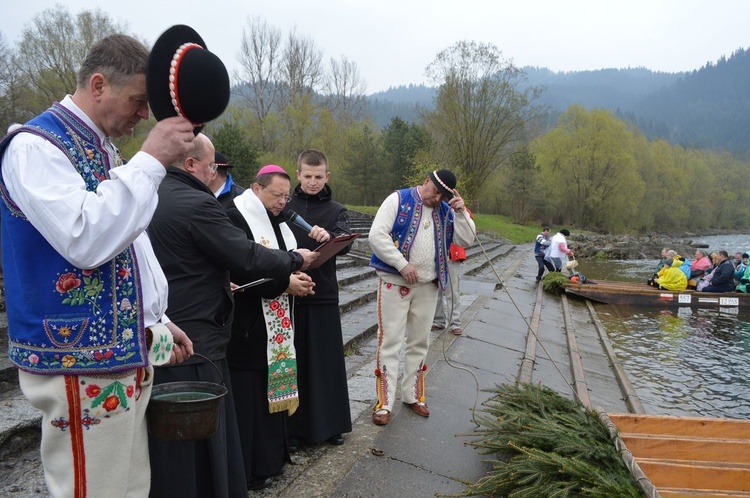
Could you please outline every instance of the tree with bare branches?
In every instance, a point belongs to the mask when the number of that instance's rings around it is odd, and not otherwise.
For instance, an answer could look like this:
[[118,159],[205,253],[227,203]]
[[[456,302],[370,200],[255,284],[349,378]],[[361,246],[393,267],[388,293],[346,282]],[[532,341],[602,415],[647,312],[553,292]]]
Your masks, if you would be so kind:
[[269,150],[273,148],[275,139],[271,129],[268,125],[269,114],[275,109],[278,101],[281,57],[281,34],[280,30],[270,25],[264,20],[257,18],[251,18],[243,30],[239,59],[241,71],[237,76],[239,92],[254,115],[258,129],[257,140],[262,150]]
[[115,23],[99,9],[82,11],[74,16],[64,6],[58,5],[36,15],[29,26],[23,30],[18,47],[17,67],[31,87],[34,97],[26,103],[34,114],[43,110],[53,101],[75,91],[77,73],[89,48],[98,40],[110,34],[126,32],[126,25]]
[[326,83],[326,104],[336,120],[345,125],[363,118],[366,111],[365,81],[361,77],[356,63],[343,56],[338,60],[330,58],[328,77]]
[[280,123],[284,133],[281,138],[281,152],[290,157],[295,157],[300,150],[310,147],[315,131],[316,116],[319,110],[318,103],[315,98],[322,79],[322,52],[311,38],[299,37],[294,30],[288,36],[283,52],[280,75],[280,87],[282,91],[280,118]]
[[15,52],[10,49],[1,32],[0,35],[0,135],[4,134],[10,124],[18,122],[22,123],[34,116],[32,112],[25,110],[24,101],[24,95],[28,93],[28,85],[24,84],[24,81],[18,69]]
[[524,86],[525,74],[502,57],[502,53],[492,44],[462,41],[441,52],[427,68],[426,73],[439,87],[434,110],[423,113],[424,121],[433,138],[434,156],[438,162],[455,171],[460,177],[464,197],[474,198],[484,181],[495,171],[508,161],[518,143],[525,138],[526,124],[541,115],[543,109],[533,104],[540,92],[539,88]]

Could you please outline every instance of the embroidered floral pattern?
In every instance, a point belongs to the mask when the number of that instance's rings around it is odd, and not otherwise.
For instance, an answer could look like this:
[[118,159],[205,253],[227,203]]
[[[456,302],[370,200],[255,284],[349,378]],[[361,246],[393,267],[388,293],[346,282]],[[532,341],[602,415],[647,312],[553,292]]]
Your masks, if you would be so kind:
[[[130,246],[111,261],[97,268],[81,269],[60,264],[52,271],[48,280],[51,292],[44,295],[41,309],[49,315],[38,318],[41,333],[31,333],[11,339],[8,353],[11,360],[20,367],[30,371],[45,372],[79,373],[121,370],[124,365],[141,366],[147,363],[142,327],[138,268]],[[64,153],[81,176],[88,191],[95,191],[101,182],[109,178],[110,157],[96,133],[58,103],[28,124],[23,130],[42,136]],[[3,200],[15,218],[26,219],[23,214],[2,191]]]
[[282,410],[290,410],[290,414],[297,408],[296,399],[298,395],[297,374],[297,364],[294,348],[294,340],[288,295],[283,294],[277,298],[271,300],[263,299],[263,305],[268,341],[267,351],[268,363],[268,391],[269,409],[272,413]]
[[159,364],[165,362],[171,354],[173,345],[169,338],[164,335],[159,335],[161,336],[156,337],[151,347],[151,353],[153,357],[153,362]]
[[[82,407],[80,424],[84,429],[89,430],[94,426],[101,424],[104,419],[108,419],[118,411],[127,411],[131,408],[130,403],[134,398],[136,391],[139,387],[142,369],[124,378],[119,376],[119,380],[108,380],[106,375],[101,377],[102,383],[93,383],[84,379],[80,380],[81,389],[80,393]],[[71,422],[64,417],[59,417],[49,421],[52,426],[65,432],[70,426]]]

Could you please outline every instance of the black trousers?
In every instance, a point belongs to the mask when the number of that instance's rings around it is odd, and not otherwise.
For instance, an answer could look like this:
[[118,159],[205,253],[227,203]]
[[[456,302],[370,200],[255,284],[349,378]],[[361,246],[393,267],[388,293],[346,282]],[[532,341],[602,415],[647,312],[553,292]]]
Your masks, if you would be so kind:
[[534,254],[538,264],[538,273],[536,279],[538,281],[540,281],[544,273],[545,266],[549,272],[557,271],[556,270],[552,263],[545,259],[543,253]]

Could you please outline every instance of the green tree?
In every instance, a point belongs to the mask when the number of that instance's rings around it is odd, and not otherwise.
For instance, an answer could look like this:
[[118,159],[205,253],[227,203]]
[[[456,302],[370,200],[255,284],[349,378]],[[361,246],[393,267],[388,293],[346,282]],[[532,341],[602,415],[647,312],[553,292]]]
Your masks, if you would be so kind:
[[435,101],[435,110],[423,113],[423,119],[433,139],[433,156],[436,162],[450,167],[460,177],[466,197],[473,198],[486,179],[506,162],[525,135],[527,123],[541,115],[543,109],[533,104],[540,92],[538,88],[526,85],[525,73],[502,58],[502,54],[494,45],[462,41],[438,54],[435,60],[426,69],[427,74],[439,87]]
[[644,190],[643,182],[639,176],[633,152],[633,137],[623,122],[604,110],[587,111],[581,107],[574,105],[561,117],[557,127],[537,141],[535,149],[542,172],[543,180],[548,183],[552,197],[548,200],[557,210],[558,215],[554,221],[572,223],[580,227],[616,232],[627,228],[636,212]]
[[402,187],[408,183],[409,174],[415,169],[415,160],[418,153],[429,149],[430,143],[429,133],[425,127],[414,123],[408,123],[399,117],[394,117],[388,125],[382,130],[381,137],[384,156],[383,167],[381,174],[387,180],[387,184],[393,189]]
[[348,191],[339,193],[339,200],[360,205],[375,205],[382,201],[384,197],[383,177],[380,173],[378,159],[381,155],[375,135],[369,126],[365,126],[350,135],[347,141],[349,151],[347,155],[349,161],[342,169],[349,187]]
[[219,125],[210,137],[214,145],[216,150],[222,152],[228,159],[232,167],[231,173],[235,182],[241,185],[247,186],[251,184],[259,168],[258,157],[259,153],[257,148],[250,140],[247,133],[238,123],[231,121],[225,121]]
[[538,188],[539,168],[536,163],[536,158],[527,146],[522,146],[510,159],[510,166],[507,171],[506,177],[507,195],[510,214],[514,222],[520,224],[525,224],[537,210],[538,200]]

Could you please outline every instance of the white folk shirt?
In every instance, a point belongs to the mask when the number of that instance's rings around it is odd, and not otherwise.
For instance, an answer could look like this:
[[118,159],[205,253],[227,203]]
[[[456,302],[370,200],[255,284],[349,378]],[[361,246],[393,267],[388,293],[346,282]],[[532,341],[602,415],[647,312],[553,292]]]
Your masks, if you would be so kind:
[[[95,192],[86,191],[85,182],[66,157],[55,145],[41,137],[27,133],[20,133],[10,143],[3,156],[2,176],[10,195],[34,227],[67,261],[81,269],[95,268],[112,259],[133,243],[140,271],[143,300],[144,327],[148,327],[159,321],[168,322],[164,314],[167,307],[168,291],[167,280],[159,264],[145,230],[150,222],[158,203],[157,190],[167,171],[156,158],[144,152],[138,152],[127,165],[110,169],[110,180],[102,181]],[[104,134],[82,110],[74,104],[69,95],[60,103],[95,131],[105,145],[111,164],[115,164],[115,150]]]
[[[398,192],[393,192],[386,199],[378,210],[368,235],[368,240],[373,250],[382,261],[400,271],[410,263],[416,268],[420,283],[430,282],[437,278],[435,259],[435,235],[432,216],[433,208],[423,204],[422,218],[411,248],[409,262],[405,259],[399,249],[395,247],[391,234],[399,208],[399,197]],[[463,247],[469,247],[474,242],[474,222],[464,213],[454,213],[455,218],[453,243]],[[401,275],[378,271],[378,275],[386,282],[402,286],[407,286],[405,280]],[[425,222],[429,222],[429,226],[425,227]]]

